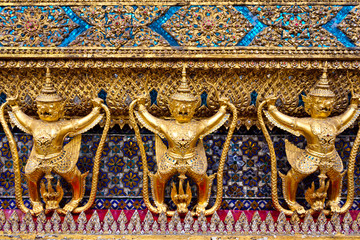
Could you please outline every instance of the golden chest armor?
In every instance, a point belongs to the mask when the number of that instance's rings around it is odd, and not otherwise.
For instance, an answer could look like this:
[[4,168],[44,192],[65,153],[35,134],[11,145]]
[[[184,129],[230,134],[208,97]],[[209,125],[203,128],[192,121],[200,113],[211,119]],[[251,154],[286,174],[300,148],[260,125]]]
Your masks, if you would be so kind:
[[327,152],[330,148],[334,146],[337,130],[335,126],[331,124],[331,122],[323,120],[314,120],[311,124],[311,128],[312,132],[318,139],[319,143],[323,148],[323,150]]

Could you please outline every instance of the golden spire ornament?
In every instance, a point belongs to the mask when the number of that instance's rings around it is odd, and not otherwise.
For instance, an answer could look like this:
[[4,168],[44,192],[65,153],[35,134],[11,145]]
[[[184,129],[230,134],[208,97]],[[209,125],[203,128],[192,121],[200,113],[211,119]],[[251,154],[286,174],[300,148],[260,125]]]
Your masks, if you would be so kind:
[[330,86],[328,80],[327,74],[327,70],[326,65],[325,68],[324,67],[323,72],[319,80],[314,87],[309,93],[308,95],[310,96],[321,97],[327,97],[331,98],[335,97],[335,95],[333,91],[331,91]]

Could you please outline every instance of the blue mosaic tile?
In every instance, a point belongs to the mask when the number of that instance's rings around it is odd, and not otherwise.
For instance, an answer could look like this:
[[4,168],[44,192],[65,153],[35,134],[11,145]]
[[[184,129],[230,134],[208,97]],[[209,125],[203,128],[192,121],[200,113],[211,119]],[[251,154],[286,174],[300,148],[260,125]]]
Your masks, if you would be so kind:
[[238,46],[247,46],[252,42],[256,35],[262,31],[266,26],[266,25],[259,21],[256,16],[253,15],[246,6],[233,6],[244,15],[246,19],[250,21],[250,23],[254,26],[250,31],[249,33],[245,35],[241,41],[236,45]]
[[323,25],[324,30],[325,29],[334,35],[337,39],[339,41],[346,47],[355,47],[357,46],[353,43],[351,41],[341,30],[337,28],[337,25],[343,21],[343,20],[355,6],[344,6],[336,16],[336,17],[332,19],[327,23]]
[[[237,135],[233,136],[224,171],[224,202],[221,209],[258,210],[267,210],[272,209],[271,203],[270,180],[270,159],[266,142],[261,135]],[[94,208],[105,209],[109,207],[113,209],[144,209],[145,207],[142,201],[142,166],[137,144],[133,135],[110,134],[106,142],[106,152],[103,156],[99,176],[98,194]],[[0,208],[9,209],[13,207],[14,200],[14,179],[12,159],[8,152],[8,145],[6,137],[0,133],[0,166],[1,170],[0,185]],[[86,184],[85,202],[88,196],[91,185],[92,171],[91,167],[95,152],[95,146],[99,140],[99,134],[83,134],[82,145],[78,165],[82,172],[90,171]],[[221,154],[222,147],[226,137],[225,135],[214,134],[204,138],[204,144],[208,160],[208,175],[216,172]],[[278,166],[281,171],[286,173],[290,168],[286,160],[284,145],[284,139],[287,138],[299,147],[305,147],[305,140],[301,137],[290,136],[286,135],[273,135],[273,139],[276,152],[278,156]],[[31,136],[24,134],[15,134],[15,138],[18,144],[20,160],[25,165],[33,143]],[[340,155],[344,160],[345,165],[350,152],[350,142],[354,141],[354,135],[340,135],[336,140],[335,146]],[[154,135],[144,135],[143,138],[151,171],[156,171],[154,141]],[[355,165],[355,201],[352,209],[360,209],[360,165]],[[300,182],[298,196],[303,196],[305,191],[314,179],[313,175]],[[170,203],[170,183],[166,189],[166,198]],[[24,196],[28,194],[24,178],[22,182]],[[68,201],[71,196],[71,191],[65,190],[65,197]],[[344,181],[343,197],[346,197],[346,181]],[[281,199],[281,181],[279,181],[279,195]],[[211,191],[216,192],[216,180]],[[69,189],[66,183],[62,182],[65,189]],[[28,197],[25,197],[25,203],[29,205]],[[210,202],[215,201],[212,196]],[[197,188],[192,187],[193,191]]]

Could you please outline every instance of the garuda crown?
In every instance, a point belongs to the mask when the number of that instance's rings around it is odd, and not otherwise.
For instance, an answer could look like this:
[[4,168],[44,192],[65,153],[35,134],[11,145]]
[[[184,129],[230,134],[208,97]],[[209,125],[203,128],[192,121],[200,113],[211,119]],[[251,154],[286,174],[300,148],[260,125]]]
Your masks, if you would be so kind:
[[327,68],[325,65],[322,75],[319,80],[314,87],[309,93],[308,95],[310,96],[325,97],[335,97],[335,96],[334,92],[330,90],[330,86],[328,81],[327,72]]
[[37,97],[36,100],[38,102],[59,102],[63,100],[57,93],[56,89],[55,89],[53,84],[51,80],[50,72],[50,68],[46,68],[46,78],[45,83],[42,88],[40,93]]
[[184,102],[194,102],[198,101],[198,97],[197,99],[192,93],[191,95],[191,90],[186,77],[186,69],[185,64],[182,71],[182,78],[180,84],[180,85],[177,90],[177,93],[175,93],[169,98],[172,100],[174,100]]

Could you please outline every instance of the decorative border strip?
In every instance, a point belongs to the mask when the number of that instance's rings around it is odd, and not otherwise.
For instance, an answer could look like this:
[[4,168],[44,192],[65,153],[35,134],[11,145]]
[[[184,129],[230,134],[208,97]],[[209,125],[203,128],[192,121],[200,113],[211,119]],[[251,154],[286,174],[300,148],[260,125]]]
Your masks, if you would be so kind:
[[[95,201],[92,210],[108,210],[110,205],[111,211],[126,210],[145,210],[147,209],[143,200],[141,196],[140,198],[135,197],[113,198],[103,198],[99,196]],[[276,210],[272,207],[272,202],[271,198],[263,199],[245,199],[232,199],[229,198],[221,200],[229,207],[222,207],[221,211],[272,211]],[[5,198],[1,197],[0,200],[0,209],[5,210],[13,210],[17,209],[16,202],[14,197],[10,198]],[[349,211],[359,211],[360,199],[355,199]],[[24,203],[26,207],[31,208],[31,204],[29,198],[24,198]],[[343,205],[346,199],[341,199],[341,205]],[[242,204],[241,209],[236,206],[238,203]],[[257,207],[252,207],[255,201]],[[134,201],[137,201],[136,206],[134,206]],[[4,205],[9,207],[3,208]],[[281,201],[285,201],[282,198]]]
[[70,59],[42,60],[14,59],[0,60],[0,68],[43,68],[47,67],[52,68],[68,68],[72,69],[83,68],[148,68],[156,69],[161,68],[182,68],[183,64],[186,64],[188,68],[209,69],[221,68],[226,69],[233,68],[237,69],[246,68],[252,68],[287,69],[322,69],[327,62],[327,69],[343,69],[356,70],[360,68],[360,60],[331,60],[327,61],[313,60],[282,60],[278,59],[268,60],[238,60],[240,59],[230,60],[227,59],[223,60],[214,59],[208,60],[192,60],[186,59],[182,60],[176,59],[170,59],[166,60],[158,59],[133,59],[132,60],[126,59],[100,59],[96,60],[82,59]]
[[167,58],[172,59],[176,58],[189,59],[193,58],[196,59],[310,59],[343,59],[360,60],[360,48],[296,48],[274,47],[270,49],[263,47],[253,47],[205,48],[164,47],[160,48],[155,47],[151,48],[122,48],[118,49],[114,48],[48,48],[44,47],[40,48],[35,47],[33,48],[0,48],[0,58],[16,58],[20,59],[29,58],[67,58],[82,58],[86,59],[101,58]]
[[[130,5],[60,5],[55,7],[51,5],[33,6],[26,5],[5,7],[0,4],[2,17],[1,33],[3,37],[0,44],[0,58],[84,58],[149,58],[172,59],[176,58],[189,59],[331,59],[360,59],[360,43],[357,39],[359,5],[311,5],[305,4],[293,6],[294,5],[217,5],[193,5],[187,4],[147,6],[130,4]],[[276,20],[267,17],[276,14]],[[314,25],[311,21],[320,22]]]
[[74,233],[106,235],[106,234],[127,235],[217,235],[276,235],[285,236],[297,234],[312,236],[333,236],[336,234],[359,236],[359,214],[355,220],[349,212],[342,216],[335,214],[328,220],[322,212],[315,221],[309,213],[302,222],[296,215],[292,215],[291,219],[287,219],[283,213],[273,212],[261,213],[257,212],[245,214],[245,211],[239,211],[235,214],[231,211],[220,211],[212,215],[211,219],[208,219],[203,216],[193,218],[189,212],[184,218],[180,217],[177,213],[169,220],[163,212],[160,216],[155,216],[149,211],[120,211],[109,211],[100,211],[88,212],[88,217],[83,211],[79,216],[69,213],[62,219],[55,211],[51,218],[42,213],[35,219],[28,213],[24,215],[15,211],[6,215],[4,211],[0,211],[0,228],[5,234],[12,235],[17,235],[33,233],[44,234]]
[[102,5],[102,4],[111,5],[173,5],[181,6],[188,5],[194,5],[198,4],[205,5],[225,5],[229,4],[256,5],[296,5],[306,4],[319,5],[354,5],[360,3],[360,0],[335,0],[321,1],[313,0],[299,1],[277,0],[259,0],[255,1],[247,0],[229,0],[225,1],[207,0],[185,0],[181,1],[177,0],[166,0],[162,1],[158,0],[136,0],[132,1],[126,0],[121,0],[117,1],[113,0],[88,0],[85,2],[82,0],[69,0],[71,1],[63,0],[47,0],[43,1],[35,0],[1,0],[0,5],[5,6],[33,5],[35,4],[40,6],[49,5],[78,5],[91,4]]

